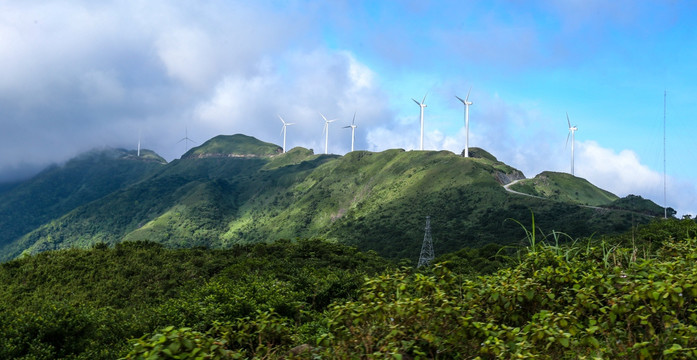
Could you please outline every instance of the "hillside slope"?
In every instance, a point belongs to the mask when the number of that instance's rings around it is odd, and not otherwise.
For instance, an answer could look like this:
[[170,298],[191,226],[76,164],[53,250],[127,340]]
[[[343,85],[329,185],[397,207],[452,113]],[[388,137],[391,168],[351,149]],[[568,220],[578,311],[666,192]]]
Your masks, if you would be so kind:
[[[512,218],[529,225],[532,211],[535,215],[537,226],[545,231],[558,230],[577,236],[625,231],[634,224],[649,221],[650,216],[633,215],[623,211],[600,210],[581,207],[575,202],[553,201],[520,196],[506,192],[501,185],[523,174],[490,156],[463,158],[450,152],[390,150],[378,153],[358,151],[342,156],[313,154],[311,150],[296,148],[287,153],[270,156],[265,151],[274,147],[255,139],[236,135],[231,137],[217,137],[218,148],[241,149],[240,144],[229,144],[240,140],[251,153],[239,150],[236,156],[202,156],[218,152],[194,148],[189,152],[200,156],[184,157],[158,169],[145,178],[66,212],[61,218],[42,224],[0,250],[0,259],[10,259],[19,255],[75,246],[87,247],[100,242],[112,244],[125,240],[150,240],[176,247],[208,246],[225,248],[235,244],[272,241],[282,238],[320,237],[357,246],[364,250],[374,250],[390,258],[417,258],[423,238],[424,216],[430,216],[436,254],[458,250],[464,246],[476,246],[492,243],[506,244],[520,241],[524,233]],[[201,147],[211,149],[209,142]]]
[[607,205],[620,198],[615,195],[599,188],[582,178],[576,177],[571,174],[545,171],[534,177],[536,178],[522,180],[510,186],[511,190],[531,195],[569,203],[573,203],[591,206],[598,206]]
[[141,150],[141,157],[137,157],[134,151],[128,151],[121,149],[107,149],[87,152],[60,166],[56,165],[48,168],[29,180],[20,183],[0,193],[0,248],[14,241],[19,237],[41,225],[48,223],[83,205],[140,181],[165,165],[166,161],[150,150]]

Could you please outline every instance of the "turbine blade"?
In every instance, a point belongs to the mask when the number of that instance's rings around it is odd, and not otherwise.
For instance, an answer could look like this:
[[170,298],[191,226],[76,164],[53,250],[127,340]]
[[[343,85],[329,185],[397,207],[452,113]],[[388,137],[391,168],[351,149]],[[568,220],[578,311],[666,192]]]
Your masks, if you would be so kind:
[[356,124],[355,123],[355,120],[356,112],[354,112],[353,120],[352,121],[352,125]]
[[570,121],[569,119],[568,112],[566,112],[568,127],[569,125],[569,129],[571,129]]
[[283,118],[279,115],[277,115],[280,120],[281,120],[283,124],[286,124]]
[[464,101],[468,101],[470,93],[472,88],[470,87],[469,91],[468,89],[468,95],[467,93],[466,100]]
[[348,126],[341,127],[344,128],[349,128],[353,127],[350,125]]
[[412,99],[416,104],[420,106],[422,104],[420,103],[416,100],[413,98]]
[[571,131],[570,131],[567,136],[566,144],[565,145],[565,150],[568,146],[569,139],[571,135]]
[[425,94],[423,99],[421,103],[422,104],[424,104],[426,97],[428,93],[427,91],[426,94]]
[[326,123],[327,120],[325,116],[321,113],[319,113]]
[[461,98],[457,96],[455,96],[456,98],[464,104],[465,102],[466,101]]
[[294,123],[285,123],[286,126],[290,126],[296,124]]

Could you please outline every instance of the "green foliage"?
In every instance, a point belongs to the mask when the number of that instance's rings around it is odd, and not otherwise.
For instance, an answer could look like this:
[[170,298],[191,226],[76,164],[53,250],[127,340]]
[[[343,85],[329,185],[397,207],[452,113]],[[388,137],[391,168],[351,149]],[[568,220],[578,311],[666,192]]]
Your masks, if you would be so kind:
[[[509,248],[494,245],[441,256],[448,262],[424,269],[390,269],[374,254],[319,240],[286,241],[235,247],[229,250],[171,250],[149,242],[126,242],[110,248],[101,243],[92,249],[49,252],[0,265],[0,358],[146,359],[150,358],[209,359],[261,358],[266,359],[358,359],[371,358],[412,359],[509,358],[655,358],[678,359],[697,357],[697,229],[692,220],[657,221],[634,230],[631,244],[625,236],[573,240],[563,233],[540,231],[536,213],[535,228],[526,228],[527,237],[536,239],[516,255]],[[499,269],[487,275],[476,275],[485,265]]]
[[504,246],[492,243],[479,248],[464,248],[456,252],[444,254],[435,259],[434,263],[442,263],[444,267],[457,274],[470,275],[484,275],[491,274],[502,268],[512,266],[514,263],[515,248],[508,246]]
[[654,257],[642,258],[632,257],[630,249],[613,248],[612,254],[593,244],[568,259],[549,246],[540,245],[535,252],[529,252],[520,265],[476,280],[464,280],[442,267],[436,266],[431,274],[421,274],[405,270],[371,279],[367,282],[359,299],[336,305],[329,314],[330,326],[324,346],[325,356],[337,358],[391,357],[440,358],[450,359],[479,357],[484,358],[689,358],[697,356],[697,284],[694,275],[697,270],[697,239],[693,238],[681,242],[668,241]]
[[[272,313],[278,324],[307,324],[298,333],[304,338],[314,337],[319,328],[314,324],[329,304],[338,299],[355,297],[365,276],[384,270],[389,264],[374,254],[359,252],[353,248],[318,240],[297,240],[234,247],[228,250],[214,250],[202,248],[173,250],[152,242],[122,242],[111,248],[101,243],[88,250],[76,249],[44,252],[37,255],[0,264],[0,358],[47,358],[113,359],[123,355],[128,346],[126,339],[135,338],[169,326],[185,327],[189,330],[160,332],[160,337],[142,338],[143,343],[153,339],[167,343],[165,347],[143,347],[144,351],[163,351],[174,343],[181,343],[182,351],[189,349],[182,340],[205,341],[204,335],[217,323],[229,324],[216,330],[221,337],[228,332],[249,333],[254,321],[258,322],[259,331],[268,334],[279,332],[268,324],[273,320],[264,314]],[[258,346],[248,339],[236,346],[245,351]],[[278,335],[287,343],[286,335]]]
[[242,354],[225,349],[223,342],[216,340],[205,334],[186,328],[175,329],[174,327],[170,326],[150,336],[144,337],[134,342],[133,348],[124,359],[190,359],[194,360],[203,359],[237,359],[242,358]]
[[662,217],[665,215],[672,218],[677,212],[672,208],[668,208],[667,211],[662,207],[647,199],[644,199],[640,196],[630,194],[623,198],[618,199],[609,204],[606,204],[606,207],[614,209],[622,209],[658,217]]

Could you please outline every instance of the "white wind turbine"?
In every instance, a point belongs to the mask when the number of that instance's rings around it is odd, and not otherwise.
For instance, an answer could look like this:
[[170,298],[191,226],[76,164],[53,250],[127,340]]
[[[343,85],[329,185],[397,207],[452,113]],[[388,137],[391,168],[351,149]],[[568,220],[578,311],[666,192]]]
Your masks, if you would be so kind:
[[569,119],[568,112],[566,113],[567,117],[567,122],[569,129],[569,133],[567,136],[566,146],[568,146],[569,136],[571,139],[571,174],[573,177],[574,173],[574,151],[575,133],[578,129],[576,125],[572,126]]
[[336,121],[336,119],[331,120],[327,120],[327,119],[324,115],[320,113],[325,122],[324,126],[323,131],[325,134],[325,154],[328,154],[328,127],[329,123]]
[[424,113],[424,109],[427,105],[424,103],[427,95],[427,93],[426,93],[423,99],[420,103],[416,100],[412,98],[412,99],[416,104],[420,106],[420,150],[423,150],[424,130],[424,121],[423,117]]
[[188,128],[185,127],[185,137],[178,141],[177,143],[179,143],[183,141],[185,142],[185,154],[188,150],[188,142],[190,141],[195,143],[195,141],[189,138],[188,137]]
[[471,90],[471,88],[470,88],[466,97],[464,100],[457,96],[455,97],[459,100],[464,104],[465,108],[465,116],[466,138],[466,142],[465,146],[464,157],[469,157],[468,148],[469,150],[469,106],[473,104],[473,103],[468,100]]
[[283,118],[279,115],[278,116],[280,120],[281,120],[283,124],[282,128],[283,140],[283,153],[287,152],[286,151],[286,131],[287,126],[293,125],[295,123],[289,123],[285,122]]
[[351,146],[351,152],[355,151],[354,150],[355,132],[355,127],[356,129],[357,125],[355,125],[355,116],[356,114],[354,112],[353,120],[351,124],[351,125],[343,127],[344,128],[350,128],[352,129]]
[[141,143],[141,139],[142,131],[139,130],[138,144],[137,149],[137,156],[140,157]]

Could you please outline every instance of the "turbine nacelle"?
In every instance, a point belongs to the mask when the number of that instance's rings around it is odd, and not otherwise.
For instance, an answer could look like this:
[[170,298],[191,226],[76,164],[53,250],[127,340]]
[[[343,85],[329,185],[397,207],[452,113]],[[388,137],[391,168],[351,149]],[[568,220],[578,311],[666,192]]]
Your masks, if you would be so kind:
[[280,120],[284,125],[282,126],[286,127],[284,126],[289,126],[294,124],[296,123],[289,123],[285,122],[283,118],[279,115],[278,116]]
[[470,89],[469,88],[468,93],[465,99],[459,98],[461,97],[455,96],[455,97],[465,105],[471,105],[474,103],[468,100],[471,92],[471,86]]
[[413,101],[419,106],[423,108],[423,107],[427,107],[427,105],[422,102],[421,103],[416,100],[412,98]]
[[353,119],[351,125],[345,126],[342,128],[355,128],[358,126],[356,125],[355,124],[355,117],[356,113],[354,113]]

